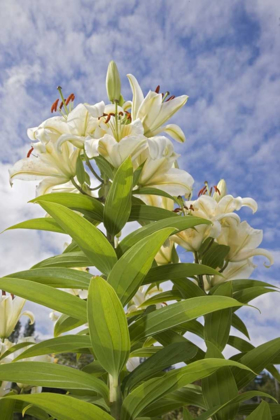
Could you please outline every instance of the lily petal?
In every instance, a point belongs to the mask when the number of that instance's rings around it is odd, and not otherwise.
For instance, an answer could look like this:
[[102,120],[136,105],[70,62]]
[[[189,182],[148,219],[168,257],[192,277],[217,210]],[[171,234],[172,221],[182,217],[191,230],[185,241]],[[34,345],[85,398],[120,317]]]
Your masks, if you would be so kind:
[[85,107],[92,117],[97,118],[102,116],[104,112],[105,107],[105,103],[102,101],[98,103],[97,103],[94,105],[84,104]]
[[132,108],[132,118],[134,121],[137,117],[138,111],[141,104],[144,100],[144,96],[140,86],[137,80],[132,74],[128,74],[127,76],[129,80],[130,85],[132,90],[133,97]]

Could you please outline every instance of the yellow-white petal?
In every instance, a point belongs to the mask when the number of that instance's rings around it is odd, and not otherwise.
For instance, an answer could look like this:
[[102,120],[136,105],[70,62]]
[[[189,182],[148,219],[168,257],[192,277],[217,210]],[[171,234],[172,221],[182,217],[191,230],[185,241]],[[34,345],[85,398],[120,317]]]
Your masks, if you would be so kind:
[[132,90],[133,97],[132,106],[132,110],[131,114],[132,116],[132,120],[135,120],[137,117],[138,111],[142,102],[143,102],[144,98],[144,96],[140,86],[137,80],[132,74],[128,74],[127,76]]

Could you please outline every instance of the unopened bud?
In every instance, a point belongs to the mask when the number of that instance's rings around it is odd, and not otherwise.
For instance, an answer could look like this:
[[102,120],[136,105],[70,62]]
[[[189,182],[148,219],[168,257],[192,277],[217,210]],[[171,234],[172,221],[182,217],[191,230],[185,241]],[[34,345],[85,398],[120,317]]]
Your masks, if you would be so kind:
[[106,83],[107,94],[109,99],[112,103],[117,102],[115,101],[119,102],[121,94],[121,83],[119,74],[117,66],[115,62],[111,61],[109,64],[107,72]]

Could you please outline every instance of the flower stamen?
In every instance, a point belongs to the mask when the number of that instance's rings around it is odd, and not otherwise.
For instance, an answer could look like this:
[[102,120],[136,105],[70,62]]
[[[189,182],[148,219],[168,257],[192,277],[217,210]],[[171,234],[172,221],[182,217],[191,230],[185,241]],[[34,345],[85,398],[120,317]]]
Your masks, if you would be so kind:
[[32,145],[31,147],[27,154],[27,158],[29,158],[31,155],[34,149],[34,148]]
[[59,102],[59,99],[58,99],[52,104],[51,108],[51,112],[52,114],[55,110],[55,113],[57,111],[57,107]]

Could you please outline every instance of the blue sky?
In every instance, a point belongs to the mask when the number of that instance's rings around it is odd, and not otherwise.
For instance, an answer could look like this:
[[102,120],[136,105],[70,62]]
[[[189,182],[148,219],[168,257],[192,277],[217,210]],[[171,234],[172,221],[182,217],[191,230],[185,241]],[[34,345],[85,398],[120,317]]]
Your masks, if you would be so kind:
[[[162,89],[176,95],[189,94],[188,104],[173,118],[185,131],[187,142],[182,146],[176,144],[176,151],[181,154],[180,165],[191,173],[195,180],[195,195],[206,179],[212,185],[225,177],[230,194],[253,197],[259,203],[259,211],[252,217],[248,208],[240,213],[253,227],[265,230],[262,247],[272,250],[276,263],[268,270],[264,268],[261,260],[253,277],[278,282],[280,247],[279,211],[280,101],[280,4],[278,0],[222,0],[210,1],[200,0],[121,2],[75,0],[50,2],[9,0],[1,4],[0,31],[1,56],[0,61],[0,123],[1,161],[0,165],[1,225],[2,229],[19,221],[42,214],[36,206],[24,204],[34,196],[34,185],[19,182],[11,189],[8,183],[7,170],[12,163],[26,155],[30,145],[25,131],[50,116],[50,106],[57,97],[56,85],[61,85],[66,93],[75,92],[77,102],[93,103],[106,98],[105,77],[108,63],[112,58],[117,62],[121,75],[124,95],[128,100],[131,96],[126,74],[133,72],[146,92],[160,84]],[[34,263],[61,250],[65,239],[58,235],[21,232],[7,232],[0,239],[2,259],[0,269],[2,274],[29,267]],[[262,309],[262,315],[243,309],[256,344],[277,336],[280,314],[279,295],[260,297],[255,303]],[[48,311],[35,309],[41,331],[50,334],[50,325],[43,326],[42,322]]]

